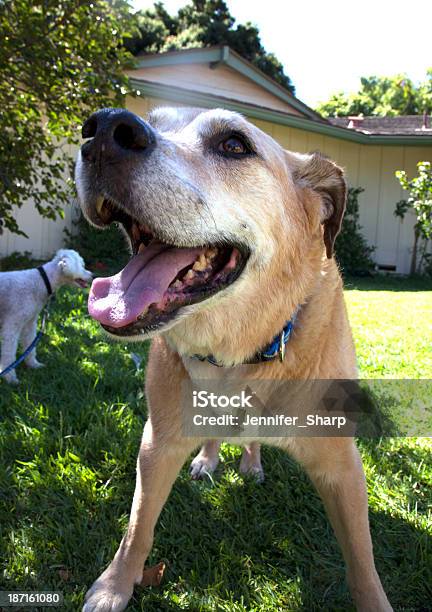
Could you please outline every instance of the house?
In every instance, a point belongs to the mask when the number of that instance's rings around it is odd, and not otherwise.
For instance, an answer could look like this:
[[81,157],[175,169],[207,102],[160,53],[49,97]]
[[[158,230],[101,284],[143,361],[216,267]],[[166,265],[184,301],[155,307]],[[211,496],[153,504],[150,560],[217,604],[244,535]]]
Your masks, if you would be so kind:
[[[396,170],[405,169],[410,177],[415,173],[417,161],[432,159],[432,131],[429,117],[358,117],[325,119],[228,47],[219,46],[207,48],[191,49],[137,57],[137,67],[128,73],[137,95],[126,99],[126,108],[144,117],[154,106],[167,105],[199,106],[205,108],[223,107],[241,113],[260,128],[271,135],[284,147],[293,151],[306,152],[319,150],[345,168],[350,186],[365,188],[360,197],[360,220],[366,240],[375,247],[374,258],[378,268],[401,273],[408,273],[413,239],[413,217],[401,221],[394,216],[395,203],[405,196],[394,175]],[[30,239],[5,233],[0,240],[0,256],[15,251],[31,251],[36,257],[46,257],[62,245],[64,227],[71,227],[73,209],[68,210],[64,220],[52,221],[41,219],[29,201],[17,214],[18,221]]]

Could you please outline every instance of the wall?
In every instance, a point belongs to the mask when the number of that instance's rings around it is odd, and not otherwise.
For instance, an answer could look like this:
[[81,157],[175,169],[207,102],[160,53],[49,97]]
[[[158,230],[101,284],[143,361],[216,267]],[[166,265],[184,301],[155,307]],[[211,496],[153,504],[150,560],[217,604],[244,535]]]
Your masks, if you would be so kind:
[[[417,161],[431,159],[431,147],[415,147],[362,145],[267,122],[258,120],[252,120],[259,128],[273,136],[283,147],[294,151],[305,152],[320,150],[345,168],[350,186],[362,186],[366,190],[360,197],[360,221],[363,227],[363,232],[369,243],[377,247],[373,257],[379,265],[396,266],[397,272],[407,273],[409,268],[413,235],[413,218],[407,219],[402,223],[393,215],[395,203],[404,196],[394,175],[396,169],[405,169],[410,176],[414,174]],[[70,228],[72,223],[72,206],[65,210],[65,220],[51,221],[42,219],[30,203],[26,203],[18,212],[17,216],[20,226],[30,236],[30,240],[7,233],[0,237],[0,256],[16,251],[31,251],[35,257],[46,258],[63,245],[63,227]],[[161,99],[137,98],[127,100],[127,108],[143,117],[152,107],[172,104]]]
[[411,213],[402,223],[393,213],[397,202],[405,196],[395,176],[395,170],[405,169],[410,177],[415,174],[417,161],[430,160],[432,152],[431,147],[362,145],[259,120],[252,120],[259,128],[273,136],[285,148],[303,153],[318,150],[327,155],[345,169],[348,181],[351,186],[362,187],[366,190],[359,196],[360,222],[363,228],[363,233],[370,245],[377,247],[372,257],[377,264],[383,266],[396,266],[396,272],[403,273],[409,272],[413,234],[414,217]]
[[[0,257],[11,254],[16,251],[21,252],[28,251],[32,254],[34,258],[41,259],[49,258],[53,253],[64,246],[64,229],[72,230],[72,221],[77,212],[77,204],[71,201],[71,205],[64,208],[64,219],[58,219],[54,221],[41,217],[36,209],[32,200],[23,203],[22,207],[16,210],[15,217],[21,230],[25,232],[29,238],[21,236],[5,231],[0,237]],[[66,145],[69,153],[72,157],[76,157],[77,147]]]
[[237,100],[251,104],[302,116],[300,112],[290,105],[240,73],[227,66],[219,64],[212,69],[208,63],[192,63],[140,68],[129,72],[130,77],[143,79],[147,81],[180,87],[195,92],[201,92],[230,99]]

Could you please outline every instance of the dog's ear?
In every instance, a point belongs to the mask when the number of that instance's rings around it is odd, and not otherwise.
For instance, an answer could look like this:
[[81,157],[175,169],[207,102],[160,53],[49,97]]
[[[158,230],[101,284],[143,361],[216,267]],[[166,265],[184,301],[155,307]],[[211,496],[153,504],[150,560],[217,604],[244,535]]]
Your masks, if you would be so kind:
[[291,166],[295,183],[302,187],[312,189],[320,195],[322,200],[321,221],[324,226],[324,241],[327,255],[329,259],[333,256],[334,242],[340,230],[346,205],[347,188],[342,169],[319,152],[306,155],[290,155]]

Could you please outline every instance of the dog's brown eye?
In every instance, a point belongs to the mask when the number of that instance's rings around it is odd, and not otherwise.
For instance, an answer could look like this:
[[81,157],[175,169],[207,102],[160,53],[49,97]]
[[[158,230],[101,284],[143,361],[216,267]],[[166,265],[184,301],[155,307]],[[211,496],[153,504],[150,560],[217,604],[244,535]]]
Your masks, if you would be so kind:
[[222,141],[219,145],[219,151],[226,154],[235,156],[242,155],[249,153],[249,149],[243,140],[236,136],[230,136]]

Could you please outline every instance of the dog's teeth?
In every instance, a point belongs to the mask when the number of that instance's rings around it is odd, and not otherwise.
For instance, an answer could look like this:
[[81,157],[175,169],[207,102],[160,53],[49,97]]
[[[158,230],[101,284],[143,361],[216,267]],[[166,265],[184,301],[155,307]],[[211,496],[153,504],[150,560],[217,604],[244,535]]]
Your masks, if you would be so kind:
[[190,280],[195,277],[195,271],[194,273],[193,269],[189,269],[185,276],[185,279]]
[[145,249],[146,248],[144,244],[142,243],[141,242],[138,249],[138,253],[142,253]]
[[211,260],[212,259],[217,255],[217,248],[209,248],[211,249],[207,249],[205,253],[206,257]]
[[172,286],[177,289],[181,288],[182,286],[182,282],[180,280],[176,280],[173,284]]
[[132,234],[133,239],[138,242],[140,239],[141,234],[138,226],[135,222],[132,226],[131,232]]
[[96,210],[99,217],[104,223],[109,224],[112,218],[112,208],[103,197],[98,197],[96,204]]
[[104,198],[101,196],[99,196],[96,201],[96,203],[95,205],[97,213],[100,214],[104,203]]
[[204,253],[201,253],[198,259],[194,264],[192,268],[193,270],[198,271],[202,271],[208,266],[208,262]]

